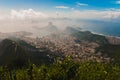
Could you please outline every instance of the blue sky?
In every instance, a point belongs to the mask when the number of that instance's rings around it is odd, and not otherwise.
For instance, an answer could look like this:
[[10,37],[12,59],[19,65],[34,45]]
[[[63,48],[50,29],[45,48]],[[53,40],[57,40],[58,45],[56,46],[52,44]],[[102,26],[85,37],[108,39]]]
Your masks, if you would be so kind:
[[[10,11],[8,15],[12,15],[11,14],[18,17],[23,17],[21,18],[28,16],[26,17],[37,16],[41,17],[40,16],[40,15],[45,17],[45,14],[47,18],[48,17],[57,18],[55,17],[64,18],[70,18],[87,19],[118,19],[120,18],[120,0],[0,0],[0,10],[8,10]],[[1,14],[3,15],[2,12]]]
[[[26,8],[40,9],[44,9],[42,8],[49,10],[53,10],[55,6],[67,6],[72,8],[81,9],[93,9],[97,10],[96,9],[98,10],[110,8],[120,8],[120,5],[119,0],[0,0],[0,7],[5,8],[19,8],[17,9]],[[77,6],[77,3],[85,4],[89,5],[87,6],[81,5]]]

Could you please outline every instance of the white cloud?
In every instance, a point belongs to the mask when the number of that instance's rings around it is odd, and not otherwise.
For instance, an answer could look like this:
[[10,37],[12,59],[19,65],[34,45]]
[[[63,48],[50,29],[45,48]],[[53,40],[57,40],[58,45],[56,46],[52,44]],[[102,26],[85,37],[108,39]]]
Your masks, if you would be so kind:
[[106,9],[104,10],[111,11],[120,11],[120,9],[116,8],[108,8],[110,9]]
[[119,0],[115,2],[117,3],[115,4],[120,4],[120,0]]
[[88,6],[88,4],[77,2],[77,5],[80,6]]
[[68,9],[70,7],[64,6],[57,6],[54,8],[63,9]]
[[75,8],[71,8],[71,10],[75,10]]
[[52,12],[52,11],[45,14],[44,13],[40,11],[36,11],[32,9],[22,10],[17,10],[3,11],[5,12],[0,11],[0,20],[4,19],[5,20],[10,20],[8,19],[16,20],[20,20],[18,19],[23,20],[27,20],[25,19],[32,20],[37,20],[35,21],[40,20],[48,19],[57,18],[63,18],[78,19],[104,19],[102,20],[107,19],[105,20],[109,19],[107,20],[112,19],[120,19],[120,9],[110,8],[111,9],[106,9],[102,11],[96,10],[77,10],[73,8],[70,8],[70,11],[66,13],[67,12],[59,12],[61,11]]
[[105,20],[116,19],[117,21],[120,17],[120,11],[118,10],[113,10],[115,11],[109,10],[105,10],[101,11],[95,10],[86,10],[82,11],[78,10],[74,10],[72,11],[74,12],[69,15],[73,17],[73,18],[84,19],[92,19]]
[[49,17],[45,14],[41,12],[34,11],[33,9],[30,9],[26,10],[18,10],[20,11],[15,10],[11,10],[11,18],[12,18],[15,19],[13,18],[24,19],[32,19],[41,18],[45,18]]
[[[82,25],[81,23],[77,21],[79,19],[80,21],[80,19],[84,21],[85,19],[92,20],[107,20],[116,21],[120,21],[120,10],[118,9],[107,9],[102,11],[96,10],[78,10],[70,8],[70,11],[68,12],[63,12],[65,11],[60,12],[59,10],[59,12],[55,11],[57,12],[52,11],[45,14],[44,13],[40,11],[36,11],[32,9],[22,10],[12,10],[4,11],[0,11],[0,31],[4,32],[5,31],[17,31],[15,30],[21,31],[25,30],[28,31],[32,30],[31,31],[34,29],[31,27],[42,27],[46,26],[49,21],[51,21],[56,25],[59,27],[64,26],[62,27],[69,26],[70,26],[74,24],[75,25],[79,24]],[[86,25],[86,22],[85,23]]]
[[105,18],[110,19],[119,19],[120,17],[120,12],[115,12],[109,11],[105,13],[107,14],[103,17]]

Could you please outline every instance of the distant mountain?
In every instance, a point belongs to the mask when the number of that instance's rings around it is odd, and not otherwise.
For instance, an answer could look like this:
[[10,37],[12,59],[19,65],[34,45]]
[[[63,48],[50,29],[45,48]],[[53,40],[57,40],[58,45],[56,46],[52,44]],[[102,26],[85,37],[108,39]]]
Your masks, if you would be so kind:
[[37,29],[37,33],[38,31],[40,35],[47,35],[51,34],[56,33],[59,31],[57,27],[55,25],[54,26],[52,22],[49,22],[47,26],[45,27],[40,28],[42,27],[33,27],[36,31]]
[[3,40],[0,44],[0,64],[3,65],[12,65],[16,64],[18,66],[22,66],[26,64],[27,62],[28,64],[28,58],[27,51],[24,50],[24,48],[14,41],[7,39]]
[[71,27],[66,27],[65,32],[70,33],[70,34],[73,33],[79,32],[81,30]]
[[95,42],[99,44],[109,44],[109,42],[105,36],[94,34],[89,31],[83,31],[77,28],[68,27],[64,30],[67,32],[72,36],[76,37],[78,40],[79,41],[83,40],[84,41]]
[[[29,44],[22,40],[18,39],[15,41],[20,44],[28,53],[28,55],[30,59],[31,62],[37,65],[46,64],[52,63],[54,60],[54,55],[51,54],[53,53],[46,48],[37,49],[36,47],[31,45],[32,44]],[[15,39],[14,38],[14,40],[15,40]]]
[[[0,65],[9,65],[13,63],[18,63],[18,65],[23,65],[25,64],[29,62],[27,61],[30,61],[35,64],[38,65],[43,64],[41,63],[47,64],[52,62],[53,60],[51,56],[50,58],[50,51],[46,50],[48,49],[43,49],[45,50],[41,52],[34,47],[29,44],[28,44],[25,42],[21,40],[17,39],[15,41],[8,39],[6,39],[0,42]],[[23,62],[24,64],[22,64]]]
[[42,29],[46,31],[52,32],[56,32],[58,29],[55,25],[54,26],[52,22],[49,22],[48,26],[47,26],[43,28]]

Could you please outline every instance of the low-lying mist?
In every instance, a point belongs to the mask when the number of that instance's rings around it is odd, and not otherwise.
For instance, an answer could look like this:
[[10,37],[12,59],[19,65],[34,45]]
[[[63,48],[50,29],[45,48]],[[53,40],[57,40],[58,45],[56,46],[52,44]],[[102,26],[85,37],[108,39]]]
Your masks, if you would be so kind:
[[23,31],[28,32],[32,34],[31,36],[34,37],[48,35],[55,31],[57,32],[59,29],[59,31],[63,31],[67,27],[75,27],[73,28],[78,27],[83,29],[81,30],[86,30],[97,33],[102,34],[116,36],[120,36],[119,33],[120,35],[119,27],[119,23],[115,22],[108,21],[92,20],[73,19],[63,18],[54,18],[38,19],[17,19],[13,18],[15,19],[8,19],[0,20],[0,32],[3,33],[13,33]]

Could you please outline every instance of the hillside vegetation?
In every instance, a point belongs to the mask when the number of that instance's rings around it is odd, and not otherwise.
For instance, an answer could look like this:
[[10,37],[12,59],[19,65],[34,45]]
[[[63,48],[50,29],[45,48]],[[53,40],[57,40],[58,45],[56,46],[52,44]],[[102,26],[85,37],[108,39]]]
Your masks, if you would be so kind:
[[107,63],[90,62],[84,62],[80,63],[74,62],[69,58],[66,58],[66,59],[61,62],[60,62],[56,60],[53,64],[47,65],[42,64],[41,66],[37,66],[34,64],[30,64],[29,66],[25,67],[21,68],[23,69],[19,69],[9,70],[8,68],[4,67],[0,67],[0,80],[120,80],[120,75],[119,77],[120,71],[120,65],[114,65]]

